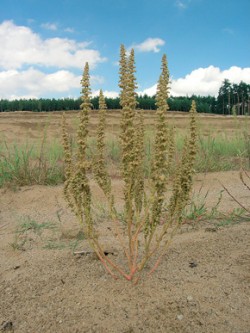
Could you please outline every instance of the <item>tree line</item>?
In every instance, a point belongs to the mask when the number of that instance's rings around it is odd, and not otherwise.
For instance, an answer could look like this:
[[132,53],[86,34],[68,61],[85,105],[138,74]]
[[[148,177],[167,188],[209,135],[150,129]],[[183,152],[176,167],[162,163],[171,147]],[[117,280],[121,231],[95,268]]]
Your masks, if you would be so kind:
[[[194,95],[190,97],[186,96],[175,97],[171,96],[168,100],[168,104],[171,111],[180,111],[187,112],[190,110],[192,99],[196,102],[198,112],[202,113],[231,114],[237,114],[239,115],[250,114],[250,85],[243,82],[237,84],[233,84],[227,79],[223,81],[217,97],[209,96],[198,96]],[[0,112],[17,111],[26,111],[43,112],[56,111],[79,110],[82,102],[80,98],[76,99],[70,98],[56,99],[41,98],[39,99],[18,99],[14,100],[0,99]],[[156,103],[155,96],[149,96],[146,94],[137,96],[138,108],[148,110],[156,110]],[[119,96],[115,98],[104,98],[109,110],[121,109]],[[91,100],[94,109],[98,109],[99,98],[94,96]]]
[[[0,102],[0,112],[17,111],[26,111],[43,112],[56,111],[79,110],[82,102],[80,98],[78,99],[69,98],[57,99],[48,99],[42,98],[40,99],[18,99],[13,100],[1,99]],[[192,100],[195,100],[197,105],[197,112],[216,113],[216,98],[211,96],[205,97],[198,96],[184,97],[172,97],[172,96],[168,99],[168,103],[170,110],[175,111],[181,111],[188,112],[190,109]],[[138,107],[139,109],[150,110],[156,110],[156,103],[155,96],[149,96],[145,94],[145,95],[137,97]],[[121,109],[120,102],[120,98],[119,97],[115,98],[104,98],[108,109],[114,110],[115,109]],[[94,109],[98,109],[98,96],[90,99]]]
[[241,81],[239,84],[232,83],[227,79],[225,79],[220,87],[219,92],[217,99],[217,107],[218,113],[225,114],[234,114],[241,115],[250,114],[250,84],[245,83]]

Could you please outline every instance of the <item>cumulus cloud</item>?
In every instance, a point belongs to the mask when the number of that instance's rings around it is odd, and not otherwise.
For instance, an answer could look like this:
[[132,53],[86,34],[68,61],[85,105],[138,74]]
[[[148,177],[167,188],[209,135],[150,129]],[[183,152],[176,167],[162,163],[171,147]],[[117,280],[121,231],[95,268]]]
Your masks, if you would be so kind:
[[172,95],[177,96],[190,95],[194,94],[204,96],[209,95],[216,96],[222,83],[224,79],[228,79],[233,83],[240,83],[240,80],[250,84],[250,68],[242,68],[235,66],[229,67],[231,68],[224,70],[220,70],[218,67],[210,66],[206,68],[200,68],[193,71],[189,74],[182,78],[172,81],[171,87],[171,91]]
[[[112,91],[104,90],[103,93],[104,96],[108,98],[114,98],[119,97],[119,93],[115,91]],[[95,91],[94,90],[92,94],[93,96],[94,97],[99,96],[100,90],[96,90]]]
[[[39,70],[33,68],[29,68],[29,69],[21,71],[15,70],[9,70],[0,72],[0,99],[29,98],[38,98],[46,96],[52,93],[54,95],[62,93],[68,95],[70,91],[75,91],[76,96],[80,96],[80,87],[81,75],[76,75],[69,71],[65,70],[60,70],[53,73],[47,74]],[[91,85],[100,84],[104,82],[103,78],[99,76],[91,76],[90,79]]]
[[56,72],[50,74],[46,74],[38,70],[33,68],[29,68],[28,70],[21,71],[15,70],[11,70],[0,72],[0,98],[4,98],[13,99],[13,97],[18,96],[18,98],[25,96],[41,97],[45,94],[50,92],[57,93],[66,92],[73,88],[79,88],[81,76],[77,76],[70,72],[65,70],[60,70]]
[[20,69],[26,65],[34,65],[62,68],[68,68],[73,67],[78,68],[82,68],[84,63],[88,61],[91,68],[94,68],[97,64],[107,60],[101,56],[99,51],[90,48],[90,42],[84,42],[80,43],[70,39],[62,38],[55,38],[43,39],[29,28],[24,26],[17,26],[11,21],[4,21],[0,26],[0,68],[5,70],[14,69]]
[[154,85],[150,87],[145,89],[142,91],[138,91],[138,95],[143,95],[145,94],[149,96],[152,96],[156,94],[157,86],[157,84],[154,84]]
[[[229,69],[223,70],[217,67],[209,66],[210,67],[195,69],[189,74],[182,78],[176,79],[172,79],[170,92],[172,96],[190,96],[194,94],[196,95],[205,96],[209,95],[213,96],[217,95],[220,87],[224,79],[229,79],[230,82],[235,83],[239,83],[242,81],[250,84],[250,68],[242,68],[235,66],[230,67]],[[157,85],[156,84],[144,90],[139,94],[147,94],[151,96],[155,94]]]
[[160,51],[160,47],[164,45],[165,43],[165,41],[159,38],[147,38],[146,40],[139,44],[133,44],[129,49],[133,48],[138,51],[141,52],[152,52],[156,53]]

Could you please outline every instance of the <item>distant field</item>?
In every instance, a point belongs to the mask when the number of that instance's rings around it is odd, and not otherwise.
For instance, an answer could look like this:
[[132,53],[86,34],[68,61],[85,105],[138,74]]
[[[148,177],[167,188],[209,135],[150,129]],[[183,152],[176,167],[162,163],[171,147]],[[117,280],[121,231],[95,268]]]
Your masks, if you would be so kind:
[[[59,139],[61,134],[60,124],[62,112],[41,112],[37,113],[31,112],[25,112],[20,112],[0,113],[0,136],[1,140],[5,140],[9,143],[13,142],[24,143],[28,141],[33,143],[43,137],[43,132],[46,128],[48,139]],[[214,136],[220,134],[231,137],[237,134],[241,134],[244,129],[250,128],[250,117],[238,117],[202,114],[198,114],[198,118],[200,134],[203,136],[213,135]],[[169,120],[170,125],[174,125],[181,135],[186,130],[188,122],[188,114],[183,112],[168,112]],[[115,134],[119,131],[120,111],[108,111],[107,128],[107,132],[110,134]],[[66,113],[72,134],[75,133],[78,121],[78,112],[73,112],[67,111]],[[155,111],[143,111],[145,116],[145,123],[149,130],[154,123],[155,119]],[[92,111],[90,121],[90,128],[93,135],[98,120],[97,119],[98,111]]]
[[[36,113],[35,112],[18,112],[0,113],[0,187],[13,182],[19,185],[38,184],[60,184],[63,180],[63,161],[64,157],[61,136],[61,120],[62,112]],[[213,172],[233,170],[239,170],[242,165],[246,169],[250,169],[250,117],[236,117],[202,114],[198,114],[198,152],[195,165],[196,172]],[[120,156],[119,138],[121,111],[108,111],[106,134],[106,150],[107,162],[112,175],[119,176],[118,172]],[[146,175],[150,175],[151,162],[154,146],[154,135],[155,111],[142,111],[144,115],[146,132],[145,139],[145,169]],[[175,140],[178,148],[176,158],[178,160],[188,126],[189,118],[187,113],[179,112],[168,112],[169,125],[175,127]],[[98,120],[98,111],[92,111],[89,125],[90,133],[88,154],[95,152],[96,142],[95,136]],[[72,147],[75,147],[75,140],[77,132],[79,113],[66,111],[68,130],[72,139]]]

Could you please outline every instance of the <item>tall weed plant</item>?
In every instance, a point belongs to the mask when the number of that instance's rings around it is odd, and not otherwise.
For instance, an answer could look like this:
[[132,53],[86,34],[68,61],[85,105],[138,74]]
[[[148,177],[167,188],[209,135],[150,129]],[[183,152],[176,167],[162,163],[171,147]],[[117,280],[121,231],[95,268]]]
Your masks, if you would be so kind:
[[[123,211],[117,209],[116,197],[112,188],[112,181],[108,167],[105,145],[106,109],[104,94],[100,90],[99,103],[99,121],[96,142],[96,149],[91,158],[87,157],[89,132],[89,116],[92,106],[90,102],[91,92],[89,81],[89,65],[85,64],[82,80],[82,100],[79,126],[77,136],[77,149],[75,153],[71,150],[65,113],[62,119],[62,128],[65,157],[65,173],[64,196],[83,228],[90,244],[108,273],[115,278],[121,276],[135,284],[145,274],[149,275],[155,271],[168,249],[172,238],[181,226],[183,217],[183,211],[188,201],[191,188],[196,152],[196,106],[193,101],[190,113],[190,125],[189,134],[185,140],[181,156],[177,165],[174,157],[176,149],[173,130],[168,124],[167,112],[168,108],[169,74],[166,55],[162,58],[161,72],[158,83],[156,96],[157,104],[157,119],[155,125],[155,136],[151,151],[151,171],[148,179],[145,173],[145,132],[143,115],[142,111],[136,109],[136,92],[137,85],[135,75],[136,70],[133,50],[128,54],[122,44],[120,51],[120,78],[119,85],[122,110],[119,141],[120,159],[119,163],[123,189]],[[93,206],[94,199],[90,184],[90,178],[94,178],[105,196],[112,230],[123,258],[116,260],[107,254],[98,222],[94,217]]]

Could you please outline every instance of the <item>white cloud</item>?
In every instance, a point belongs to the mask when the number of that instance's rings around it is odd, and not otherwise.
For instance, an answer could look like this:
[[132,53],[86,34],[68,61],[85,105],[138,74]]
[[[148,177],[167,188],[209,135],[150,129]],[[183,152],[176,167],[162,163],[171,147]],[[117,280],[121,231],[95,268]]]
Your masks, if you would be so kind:
[[[246,83],[250,84],[250,68],[242,68],[235,66],[233,66],[228,69],[224,70],[220,70],[220,68],[212,66],[205,68],[201,68],[194,70],[183,78],[176,79],[172,79],[170,93],[174,96],[190,96],[194,94],[197,95],[205,96],[209,95],[213,96],[217,96],[220,87],[224,79],[229,79],[230,82],[235,83],[239,83],[242,81]],[[147,94],[151,96],[155,94],[157,86],[156,84],[140,92],[140,94]]]
[[160,47],[164,45],[165,43],[165,41],[159,38],[147,38],[146,40],[139,44],[133,44],[129,49],[133,48],[138,51],[141,52],[152,52],[156,53],[160,51]]
[[[49,22],[41,24],[41,27],[47,30],[56,31],[58,30],[58,24],[56,23],[52,23]],[[69,33],[73,33],[75,32],[74,28],[68,27],[66,28],[64,28],[63,31]]]
[[177,96],[190,95],[194,94],[204,96],[209,95],[216,96],[222,83],[224,79],[229,79],[230,82],[235,83],[240,83],[240,80],[250,84],[250,68],[242,68],[234,66],[226,70],[220,70],[218,67],[210,66],[206,68],[200,68],[193,71],[189,74],[182,78],[172,81],[171,87],[171,91],[172,95]]
[[60,70],[56,72],[50,74],[46,74],[38,70],[33,68],[29,68],[28,70],[22,71],[15,70],[11,70],[0,72],[0,98],[14,99],[14,97],[19,98],[24,96],[41,97],[51,92],[55,93],[60,93],[67,92],[71,89],[78,88],[80,92],[80,81],[81,77],[77,76],[70,72],[65,70]]
[[[103,93],[104,96],[108,98],[114,98],[119,97],[119,93],[115,91],[112,91],[104,90]],[[100,90],[97,90],[93,91],[92,95],[93,97],[98,96],[99,96],[99,94]]]
[[89,47],[91,43],[89,42],[84,42],[80,43],[75,41],[75,40],[63,38],[55,38],[43,39],[29,28],[24,26],[17,26],[11,21],[4,21],[0,26],[0,68],[7,70],[12,69],[20,69],[24,66],[30,65],[35,66],[35,65],[62,68],[68,68],[73,67],[78,68],[82,68],[85,62],[89,62],[90,67],[94,68],[97,64],[106,60],[105,58],[101,57],[100,52]]
[[59,28],[58,27],[56,23],[50,23],[49,22],[41,24],[41,27],[48,30],[55,31]]
[[90,84],[91,86],[96,85],[100,85],[104,83],[105,82],[104,77],[97,75],[90,75]]
[[[72,90],[76,90],[76,95],[79,96],[81,88],[80,87],[81,76],[75,75],[69,71],[65,70],[60,70],[50,74],[43,73],[42,71],[32,68],[23,71],[13,70],[9,70],[0,72],[0,99],[29,98],[38,98],[42,97],[47,96],[51,93],[55,95],[62,93],[68,95]],[[90,76],[91,85],[99,84],[103,83],[104,79],[99,76]]]
[[154,85],[150,87],[145,89],[142,91],[138,91],[138,94],[141,95],[147,94],[148,96],[152,96],[156,94],[157,86],[157,84],[154,84]]
[[239,83],[242,81],[246,83],[250,84],[250,68],[242,68],[235,66],[234,66],[225,71],[224,69],[223,74],[223,79],[225,78],[234,83]]

